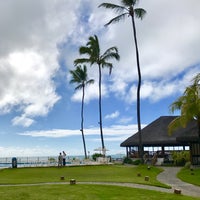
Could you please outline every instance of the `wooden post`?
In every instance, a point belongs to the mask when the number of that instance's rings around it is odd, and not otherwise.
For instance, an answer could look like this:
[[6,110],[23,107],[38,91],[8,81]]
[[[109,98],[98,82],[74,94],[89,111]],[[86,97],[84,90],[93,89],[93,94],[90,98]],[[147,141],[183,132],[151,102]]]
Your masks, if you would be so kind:
[[74,179],[70,179],[70,185],[75,185],[76,184],[76,180]]
[[179,189],[174,189],[174,193],[177,194],[181,194],[181,190]]

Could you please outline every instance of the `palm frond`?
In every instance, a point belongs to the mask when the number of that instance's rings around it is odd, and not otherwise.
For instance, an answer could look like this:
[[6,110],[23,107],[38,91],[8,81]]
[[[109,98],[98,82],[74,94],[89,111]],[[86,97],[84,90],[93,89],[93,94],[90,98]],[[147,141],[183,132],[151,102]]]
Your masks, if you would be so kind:
[[93,84],[95,82],[94,79],[91,79],[87,81],[86,84]]
[[113,67],[113,64],[108,62],[104,62],[103,64],[102,62],[102,68],[106,67],[109,68],[109,75],[111,75]]
[[125,7],[118,5],[110,3],[103,3],[98,6],[99,7],[104,7],[105,8],[114,10],[116,13],[120,14],[124,12],[124,10],[127,10],[126,7]]
[[122,4],[123,5],[129,7],[134,6],[140,1],[138,0],[121,0]]
[[[199,73],[192,79],[194,80],[192,80],[195,85],[199,85],[197,86],[200,87],[200,73]],[[199,89],[200,89],[200,88],[199,87]]]
[[146,11],[144,9],[140,8],[136,8],[135,10],[134,8],[134,13],[136,18],[138,18],[142,20],[144,17],[146,13]]
[[120,21],[125,20],[126,17],[130,15],[129,14],[127,11],[126,13],[124,13],[120,15],[115,17],[109,21],[109,22],[104,25],[107,26],[114,23],[118,23]]
[[74,65],[77,66],[78,64],[89,63],[90,63],[90,59],[88,58],[78,58],[80,59],[75,59],[74,61]]
[[168,126],[168,133],[170,136],[173,132],[174,131],[177,129],[182,126],[182,124],[180,118],[181,117],[178,117],[174,119]]
[[75,87],[75,90],[79,90],[83,88],[83,84],[79,84],[79,85]]
[[115,58],[118,62],[120,59],[120,55],[119,55],[117,47],[112,47],[108,49],[107,49],[101,57],[101,59],[107,60],[113,58]]
[[79,53],[82,55],[83,54],[90,55],[91,51],[91,49],[90,48],[85,46],[81,46],[79,49]]

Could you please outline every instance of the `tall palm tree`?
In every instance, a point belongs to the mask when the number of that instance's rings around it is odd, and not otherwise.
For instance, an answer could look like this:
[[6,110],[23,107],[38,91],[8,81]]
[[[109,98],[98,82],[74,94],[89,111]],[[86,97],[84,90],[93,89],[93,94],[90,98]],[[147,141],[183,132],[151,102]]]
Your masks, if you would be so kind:
[[83,67],[79,65],[80,66],[77,66],[75,70],[70,70],[70,74],[72,75],[72,80],[71,78],[70,83],[74,83],[78,85],[75,88],[75,90],[82,89],[82,97],[81,114],[81,130],[83,143],[84,149],[85,158],[87,158],[87,154],[85,141],[84,132],[84,105],[85,91],[85,87],[86,85],[94,83],[94,80],[92,79],[88,79],[87,68],[85,65]]
[[125,19],[127,17],[131,17],[132,23],[133,33],[134,37],[134,41],[136,53],[136,57],[138,76],[137,96],[137,120],[138,124],[139,142],[139,154],[141,159],[143,155],[142,141],[141,128],[140,105],[140,98],[141,78],[141,74],[139,57],[139,53],[137,41],[136,27],[135,22],[135,17],[138,18],[143,19],[143,18],[146,13],[146,12],[144,9],[140,8],[135,8],[136,4],[140,1],[138,0],[121,0],[121,5],[118,5],[110,3],[103,3],[98,6],[114,10],[119,15],[110,20],[105,26],[107,26],[111,24],[116,23],[120,21]]
[[168,128],[169,133],[171,134],[176,128],[183,127],[187,126],[187,125],[190,121],[194,120],[197,122],[198,128],[198,135],[200,139],[200,73],[199,73],[194,77],[193,82],[193,84],[187,87],[184,92],[182,96],[180,97],[174,102],[170,105],[170,110],[173,114],[176,110],[180,110],[181,111],[181,115],[173,120],[169,125]]
[[102,121],[102,105],[101,101],[102,101],[101,93],[102,73],[102,68],[107,67],[109,68],[109,74],[111,74],[113,66],[114,65],[110,62],[108,62],[112,59],[114,59],[119,60],[120,58],[117,47],[111,47],[106,50],[102,55],[101,52],[101,51],[98,38],[96,35],[89,37],[89,41],[87,42],[86,46],[81,46],[79,49],[79,53],[82,55],[87,55],[87,57],[85,58],[76,59],[74,62],[75,66],[76,65],[83,63],[90,63],[91,65],[95,64],[98,66],[99,76],[99,118],[100,132],[102,147],[103,153],[105,149],[103,134]]

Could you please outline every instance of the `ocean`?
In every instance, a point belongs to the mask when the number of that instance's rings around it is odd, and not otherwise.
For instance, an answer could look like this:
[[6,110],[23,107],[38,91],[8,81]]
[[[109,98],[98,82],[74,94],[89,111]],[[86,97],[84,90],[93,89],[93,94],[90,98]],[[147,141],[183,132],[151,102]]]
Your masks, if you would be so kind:
[[[14,164],[14,160],[16,159],[17,168],[18,167],[33,167],[52,166],[57,166],[58,164],[58,156],[38,156],[33,157],[0,157],[0,168],[12,168]],[[83,154],[78,156],[67,156],[66,161],[66,165],[71,165],[76,164],[74,165],[83,164],[86,162],[91,161],[93,160],[90,158],[87,160],[85,161]],[[109,157],[114,160],[121,159],[126,155],[119,154],[114,155],[109,156]]]

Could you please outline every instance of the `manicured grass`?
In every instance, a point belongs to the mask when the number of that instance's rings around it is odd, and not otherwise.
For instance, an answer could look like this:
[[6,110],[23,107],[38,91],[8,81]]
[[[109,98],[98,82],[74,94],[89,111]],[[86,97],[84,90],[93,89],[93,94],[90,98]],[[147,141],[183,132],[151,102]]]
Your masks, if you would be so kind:
[[[169,187],[164,184],[160,183],[156,178],[161,171],[161,169],[152,166],[149,171],[145,165],[134,167],[136,166],[113,165],[106,165],[104,166],[88,166],[66,167],[61,168],[53,167],[29,168],[6,169],[0,170],[0,184],[12,184],[33,183],[56,182],[61,182],[60,177],[64,175],[65,181],[69,182],[70,179],[75,179],[79,182],[83,181],[86,182],[126,182],[152,185],[162,187]],[[145,176],[149,176],[149,181],[145,181]],[[140,172],[141,176],[137,176]]]
[[199,186],[200,186],[200,168],[198,168],[191,170],[187,168],[182,168],[184,169],[181,169],[177,176],[183,181],[186,182]]
[[21,187],[17,186],[6,186],[0,187],[0,198],[4,200],[62,200],[67,200],[65,199],[74,200],[114,200],[124,199],[129,200],[173,200],[191,200],[200,199],[200,198],[189,197],[180,195],[164,193],[159,192],[155,191],[151,191],[140,189],[136,189],[125,187],[116,186],[98,185],[72,185],[66,184],[64,185],[54,185],[32,186],[25,186]]

